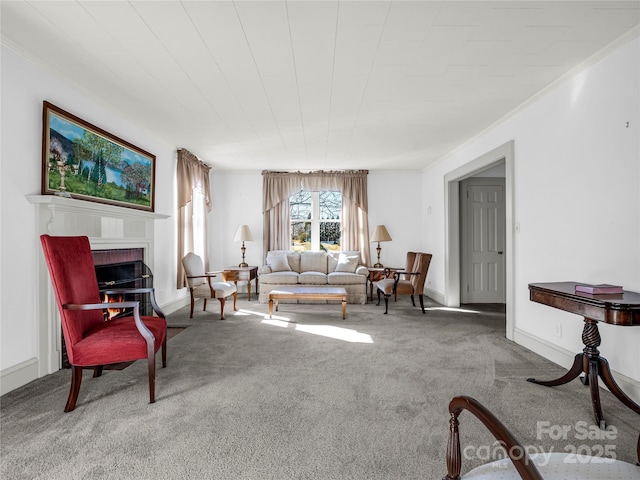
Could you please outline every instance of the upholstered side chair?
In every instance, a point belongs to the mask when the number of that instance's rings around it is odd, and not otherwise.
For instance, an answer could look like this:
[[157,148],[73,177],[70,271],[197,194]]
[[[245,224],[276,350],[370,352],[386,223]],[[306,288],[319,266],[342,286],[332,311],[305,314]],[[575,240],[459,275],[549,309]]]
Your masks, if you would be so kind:
[[235,284],[231,282],[213,282],[210,280],[223,272],[205,272],[203,261],[199,256],[192,252],[190,252],[182,258],[182,262],[190,292],[190,318],[193,318],[195,299],[202,298],[204,302],[203,311],[206,310],[208,299],[218,299],[220,303],[220,319],[224,321],[225,317],[224,309],[227,297],[233,295],[233,309],[237,312],[237,289]]
[[426,313],[424,306],[424,286],[432,256],[432,254],[417,252],[408,252],[406,258],[406,267],[404,271],[385,270],[386,277],[377,282],[377,292],[378,300],[377,305],[380,305],[381,294],[384,296],[385,304],[385,314],[388,314],[388,301],[392,294],[397,302],[397,295],[410,295],[411,300],[414,307],[416,306],[414,295],[418,295],[419,300],[422,313]]
[[[456,396],[449,403],[449,436],[446,455],[447,473],[442,480],[519,480],[578,480],[593,479],[604,480],[640,478],[640,436],[638,440],[638,466],[611,457],[583,455],[578,456],[574,453],[561,452],[529,455],[527,450],[497,417],[483,405],[472,397]],[[504,449],[504,457],[474,468],[461,477],[462,461],[462,451],[460,441],[459,417],[464,409],[479,419]]]
[[[148,369],[150,404],[155,402],[155,355],[162,347],[162,366],[166,368],[167,328],[165,317],[156,302],[153,288],[99,290],[90,244],[87,236],[57,236],[41,235],[41,241],[60,315],[63,335],[72,372],[71,386],[64,412],[75,410],[84,368],[93,368],[95,377],[101,376],[104,365],[128,362],[143,359],[147,360]],[[126,301],[103,303],[101,295],[122,295],[144,293],[149,295],[152,306],[157,316],[140,316],[138,301]],[[131,309],[132,313],[109,319],[105,313],[109,309]]]

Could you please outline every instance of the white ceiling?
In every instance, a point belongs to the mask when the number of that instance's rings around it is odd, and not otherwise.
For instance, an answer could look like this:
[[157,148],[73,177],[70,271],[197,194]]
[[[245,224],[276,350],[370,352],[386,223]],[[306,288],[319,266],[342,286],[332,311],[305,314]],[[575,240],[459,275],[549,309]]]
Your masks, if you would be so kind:
[[[171,145],[189,150],[218,170],[417,169],[428,165],[498,121],[546,87],[639,25],[640,1],[630,1],[286,1],[1,1],[2,42],[63,76],[77,88],[106,102],[121,115]],[[123,138],[135,144],[136,138]]]

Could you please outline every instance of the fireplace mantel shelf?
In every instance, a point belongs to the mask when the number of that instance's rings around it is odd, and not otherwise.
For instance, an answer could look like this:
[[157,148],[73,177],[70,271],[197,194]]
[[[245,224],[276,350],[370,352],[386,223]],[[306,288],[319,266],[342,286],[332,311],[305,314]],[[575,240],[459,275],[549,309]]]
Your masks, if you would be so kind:
[[123,218],[133,217],[133,218],[154,220],[159,219],[165,219],[171,216],[142,210],[111,205],[64,197],[53,195],[26,195],[28,201],[33,204],[45,205],[50,209],[84,214]]

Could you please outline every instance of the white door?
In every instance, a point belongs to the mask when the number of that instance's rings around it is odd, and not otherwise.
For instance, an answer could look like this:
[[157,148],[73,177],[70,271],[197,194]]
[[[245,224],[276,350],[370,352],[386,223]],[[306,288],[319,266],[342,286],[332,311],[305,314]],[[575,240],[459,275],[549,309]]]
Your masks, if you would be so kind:
[[461,299],[463,303],[504,303],[506,298],[505,285],[505,223],[504,178],[471,178],[461,182],[462,223],[461,227],[462,271]]

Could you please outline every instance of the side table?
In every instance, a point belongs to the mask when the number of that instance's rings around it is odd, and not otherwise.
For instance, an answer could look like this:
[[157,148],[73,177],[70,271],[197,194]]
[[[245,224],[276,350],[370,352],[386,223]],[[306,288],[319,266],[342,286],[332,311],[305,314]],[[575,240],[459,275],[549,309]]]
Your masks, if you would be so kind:
[[598,347],[602,343],[597,324],[601,322],[613,325],[628,326],[640,326],[640,293],[627,291],[622,294],[606,295],[595,295],[578,292],[575,289],[577,282],[555,282],[553,283],[529,283],[530,297],[531,301],[583,316],[584,322],[582,337],[584,349],[574,357],[574,363],[565,374],[556,379],[543,381],[535,378],[527,378],[529,382],[550,387],[563,385],[584,374],[581,380],[584,385],[590,386],[591,399],[596,423],[603,430],[606,426],[601,406],[598,384],[598,376],[614,396],[636,413],[640,415],[640,406],[623,392],[615,381],[607,360],[601,356]]
[[232,281],[237,285],[237,281],[247,281],[247,286],[248,300],[251,301],[251,281],[255,279],[255,292],[258,293],[258,274],[257,276],[258,266],[248,266],[246,267],[226,267],[222,272],[223,280],[227,282]]

